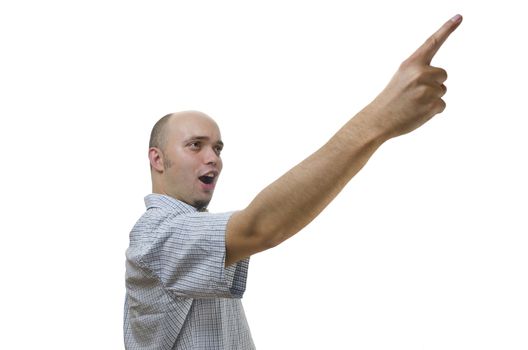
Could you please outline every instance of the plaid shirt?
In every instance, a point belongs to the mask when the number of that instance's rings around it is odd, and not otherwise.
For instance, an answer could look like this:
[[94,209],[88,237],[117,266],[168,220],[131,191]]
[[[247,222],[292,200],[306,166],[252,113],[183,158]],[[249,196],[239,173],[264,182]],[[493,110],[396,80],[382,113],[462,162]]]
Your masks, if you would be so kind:
[[194,207],[170,197],[151,193],[145,199],[147,210],[135,225],[130,234],[130,245],[126,252],[126,294],[124,316],[124,342],[127,350],[146,349],[230,349],[255,349],[240,299],[245,289],[249,258],[225,268],[225,230],[231,213],[215,214],[197,211]]

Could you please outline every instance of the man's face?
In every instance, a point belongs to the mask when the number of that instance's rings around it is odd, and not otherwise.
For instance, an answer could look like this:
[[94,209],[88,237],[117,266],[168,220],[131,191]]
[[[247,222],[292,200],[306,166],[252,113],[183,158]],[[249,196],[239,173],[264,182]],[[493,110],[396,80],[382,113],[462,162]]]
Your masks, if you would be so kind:
[[191,114],[191,115],[178,116],[170,120],[167,127],[167,142],[163,153],[164,157],[164,186],[166,194],[193,206],[197,208],[206,208],[212,197],[216,183],[222,169],[222,162],[220,155],[223,145],[219,129],[216,123],[211,119],[204,115]]

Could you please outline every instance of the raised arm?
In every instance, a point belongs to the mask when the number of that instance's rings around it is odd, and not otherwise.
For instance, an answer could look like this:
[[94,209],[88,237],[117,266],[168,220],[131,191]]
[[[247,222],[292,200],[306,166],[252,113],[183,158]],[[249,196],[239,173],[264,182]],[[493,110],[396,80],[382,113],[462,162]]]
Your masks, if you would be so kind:
[[233,214],[227,226],[226,239],[226,266],[236,262],[258,252],[274,247],[298,232],[315,218],[335,197],[352,178],[366,163],[379,146],[389,139],[409,132],[419,127],[445,108],[445,102],[440,98],[447,92],[444,83],[448,76],[444,70],[430,65],[432,59],[443,43],[462,21],[462,17],[458,15],[447,22],[408,58],[402,64],[385,89],[366,107],[344,125],[325,145],[260,192],[247,208]]

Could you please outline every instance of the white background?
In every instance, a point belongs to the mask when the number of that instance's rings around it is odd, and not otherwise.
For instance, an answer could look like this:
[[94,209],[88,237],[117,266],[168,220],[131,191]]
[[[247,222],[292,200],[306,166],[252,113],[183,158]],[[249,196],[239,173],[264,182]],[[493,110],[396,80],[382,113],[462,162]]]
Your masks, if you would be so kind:
[[146,153],[150,128],[165,113],[190,109],[202,110],[219,121],[225,143],[224,170],[210,211],[241,210],[264,187],[323,144],[344,123],[378,94],[404,59],[453,14],[464,14],[464,22],[445,44],[432,63],[448,70],[447,110],[417,131],[384,144],[340,195],[311,225],[283,245],[252,257],[244,306],[258,349],[528,349],[528,267],[526,93],[527,70],[526,15],[519,1],[223,1],[4,1],[0,6],[0,148],[3,162],[1,180],[1,349],[122,349],[122,317],[124,294],[124,256],[130,228],[144,210],[143,198],[151,189]]

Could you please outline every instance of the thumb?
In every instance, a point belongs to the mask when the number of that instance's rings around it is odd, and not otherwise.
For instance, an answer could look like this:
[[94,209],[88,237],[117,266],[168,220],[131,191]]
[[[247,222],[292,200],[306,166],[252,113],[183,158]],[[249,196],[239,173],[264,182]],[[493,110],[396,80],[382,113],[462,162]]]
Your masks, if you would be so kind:
[[423,43],[409,58],[409,60],[416,61],[424,64],[429,65],[437,52],[446,40],[455,29],[459,26],[462,21],[462,16],[457,14],[449,20],[436,32]]

